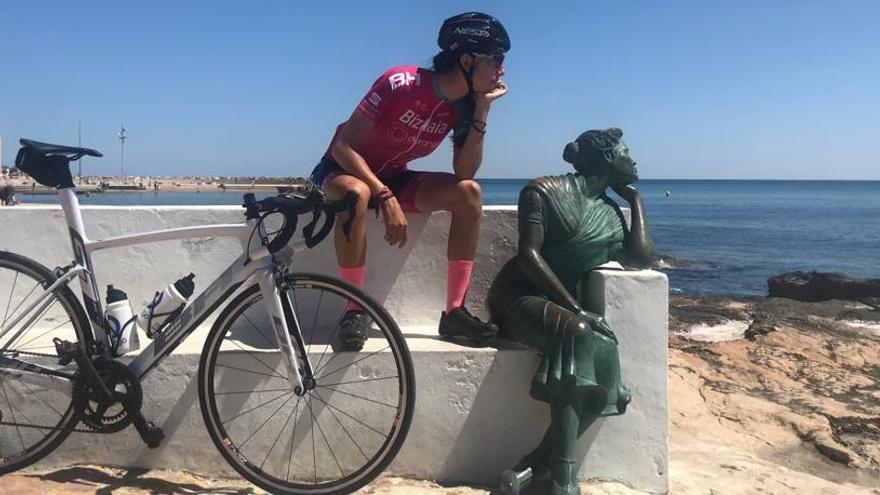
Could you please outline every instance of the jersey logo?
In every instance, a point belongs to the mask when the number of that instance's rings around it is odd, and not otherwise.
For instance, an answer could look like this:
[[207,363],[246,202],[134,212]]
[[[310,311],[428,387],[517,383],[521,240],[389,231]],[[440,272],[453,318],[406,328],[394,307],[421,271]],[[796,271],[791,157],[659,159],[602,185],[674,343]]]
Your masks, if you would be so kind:
[[416,76],[413,75],[407,72],[399,72],[401,73],[396,73],[390,76],[388,79],[391,85],[392,90],[402,86],[406,86],[412,84],[416,80]]
[[445,134],[448,128],[448,124],[444,122],[439,123],[421,118],[415,111],[407,109],[400,117],[399,121],[414,129],[430,133]]

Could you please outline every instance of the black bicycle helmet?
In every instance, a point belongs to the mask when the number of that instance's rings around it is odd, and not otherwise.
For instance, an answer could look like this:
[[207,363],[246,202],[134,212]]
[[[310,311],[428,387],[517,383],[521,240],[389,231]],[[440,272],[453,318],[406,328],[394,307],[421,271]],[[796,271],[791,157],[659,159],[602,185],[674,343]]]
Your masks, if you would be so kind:
[[494,17],[487,14],[476,12],[468,12],[451,17],[445,20],[440,29],[438,37],[438,45],[444,51],[459,51],[465,53],[472,53],[484,55],[503,54],[509,50],[511,46],[509,36],[502,24]]

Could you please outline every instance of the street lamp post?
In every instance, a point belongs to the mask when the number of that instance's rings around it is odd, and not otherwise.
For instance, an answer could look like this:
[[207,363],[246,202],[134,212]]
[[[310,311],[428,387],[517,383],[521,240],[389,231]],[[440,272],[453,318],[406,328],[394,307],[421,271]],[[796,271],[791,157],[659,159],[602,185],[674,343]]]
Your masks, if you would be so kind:
[[[81,185],[82,183],[82,162],[83,158],[81,157],[78,161],[78,180]],[[78,121],[78,147],[82,147],[81,136],[81,121]]]
[[127,132],[123,123],[119,132],[117,136],[121,143],[121,170],[123,181],[125,181],[126,175],[125,176],[124,159],[124,144],[127,137]]

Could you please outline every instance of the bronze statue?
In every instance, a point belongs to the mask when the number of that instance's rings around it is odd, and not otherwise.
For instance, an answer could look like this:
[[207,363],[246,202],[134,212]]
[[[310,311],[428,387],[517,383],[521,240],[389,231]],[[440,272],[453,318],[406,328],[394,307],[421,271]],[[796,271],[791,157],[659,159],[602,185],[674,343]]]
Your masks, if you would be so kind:
[[[504,494],[518,494],[535,487],[535,493],[579,494],[575,449],[577,440],[599,416],[623,414],[630,399],[629,391],[621,384],[616,336],[603,317],[583,310],[576,296],[578,283],[585,274],[597,266],[612,260],[634,267],[647,267],[651,262],[652,244],[639,191],[631,185],[637,178],[636,163],[630,158],[619,128],[586,131],[565,147],[564,160],[574,165],[577,173],[533,179],[520,193],[518,210],[519,234],[518,254],[505,264],[493,282],[488,295],[491,320],[499,325],[500,336],[535,349],[543,355],[531,385],[530,396],[551,405],[551,424],[538,446],[515,466],[501,474],[501,489]],[[631,204],[630,230],[617,204],[605,194],[609,187]]]

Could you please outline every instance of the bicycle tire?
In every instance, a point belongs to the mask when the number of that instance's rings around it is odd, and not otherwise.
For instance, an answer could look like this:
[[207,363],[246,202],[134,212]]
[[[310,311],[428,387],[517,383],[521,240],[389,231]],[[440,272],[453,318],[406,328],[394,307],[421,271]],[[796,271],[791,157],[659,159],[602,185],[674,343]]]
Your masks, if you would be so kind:
[[[0,475],[20,470],[42,459],[60,445],[72,431],[79,419],[74,403],[72,392],[65,397],[63,392],[55,391],[60,400],[49,402],[49,397],[42,396],[33,388],[9,375],[0,374],[0,454]],[[41,327],[36,335],[28,334],[39,325],[30,325],[12,348],[7,347],[11,338],[9,334],[0,339],[0,357],[13,355],[20,360],[34,359],[45,365],[52,362],[57,363],[57,354],[50,340],[52,336],[62,336],[69,341],[75,338],[79,345],[83,345],[85,332],[91,325],[81,304],[69,287],[63,285],[56,289],[51,297],[55,299],[41,315],[55,323],[49,312],[57,302],[70,322],[69,328],[64,321],[47,332]],[[20,309],[38,286],[45,290],[57,279],[53,272],[41,264],[23,256],[8,252],[0,252],[0,324],[11,320],[10,306],[18,299],[14,295],[21,276],[31,279],[34,288],[25,299],[18,301]],[[36,424],[22,426],[21,419],[37,423],[47,423],[31,419],[40,416],[51,416],[58,415],[56,424]],[[26,446],[24,430],[40,432],[47,432],[45,436]],[[16,448],[16,437],[21,447],[21,452],[9,452],[8,448]],[[11,284],[5,279],[9,272],[15,273]],[[76,373],[75,362],[64,369]],[[29,406],[31,411],[28,415],[21,412]],[[3,297],[7,289],[9,298]],[[35,354],[20,354],[30,352]]]
[[[282,495],[325,495],[351,493],[371,482],[388,466],[403,445],[412,420],[415,402],[415,375],[409,350],[397,324],[383,307],[360,290],[340,280],[317,274],[290,274],[285,280],[298,320],[314,318],[311,328],[302,327],[301,333],[309,356],[316,355],[320,346],[324,346],[319,362],[312,360],[317,382],[315,389],[298,397],[291,390],[281,363],[272,363],[274,339],[268,320],[257,324],[253,320],[268,313],[257,303],[263,299],[257,285],[248,288],[225,308],[212,327],[200,359],[199,376],[199,395],[202,414],[211,439],[224,458],[239,474],[264,490]],[[335,352],[325,361],[331,337],[326,333],[333,324],[337,311],[352,301],[361,306],[372,319],[379,336],[371,335],[366,348],[359,353]],[[307,480],[297,473],[291,482],[291,465],[308,467],[307,459],[293,453],[308,450],[308,439],[302,436],[297,444],[297,430],[303,423],[309,409],[314,478]],[[237,431],[246,427],[231,424],[271,403],[276,404],[285,396],[289,398],[277,408],[273,405],[261,413],[276,410],[249,435]],[[378,439],[367,445],[373,436],[367,428],[383,434],[375,413],[394,407],[393,417],[384,419],[388,434],[380,445]],[[256,394],[285,392],[253,409],[243,394]],[[348,450],[334,452],[327,434],[328,428],[337,426],[346,434],[334,429],[329,437],[348,445]],[[232,389],[247,388],[240,383],[251,381],[254,389],[231,392],[216,390],[225,380],[234,385]],[[287,421],[281,413],[272,430],[259,431],[292,401]],[[324,453],[319,466],[317,438],[320,433],[333,460]],[[366,461],[363,465],[346,473],[356,455],[355,448]],[[306,300],[315,300],[315,291],[319,291],[314,315],[303,309]],[[369,388],[366,396],[354,394],[349,387],[356,384]],[[364,376],[363,373],[387,373],[393,366],[397,376]],[[257,436],[263,447],[247,447],[247,443]],[[228,409],[241,413],[224,421]],[[337,468],[342,477],[333,480],[329,473]],[[260,421],[250,417],[240,421],[255,425]],[[347,381],[351,369],[361,377]],[[346,356],[328,371],[329,364],[341,356]],[[375,453],[367,455],[365,450],[376,444]],[[285,455],[268,462],[273,452]],[[265,385],[275,379],[278,390]],[[259,342],[269,351],[256,350]],[[338,397],[340,401],[336,406],[329,404]],[[339,299],[324,299],[326,293]],[[303,400],[302,415],[297,415]],[[325,380],[332,375],[331,384]]]

